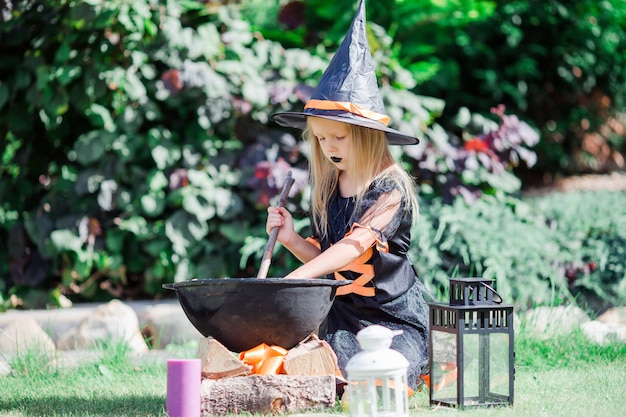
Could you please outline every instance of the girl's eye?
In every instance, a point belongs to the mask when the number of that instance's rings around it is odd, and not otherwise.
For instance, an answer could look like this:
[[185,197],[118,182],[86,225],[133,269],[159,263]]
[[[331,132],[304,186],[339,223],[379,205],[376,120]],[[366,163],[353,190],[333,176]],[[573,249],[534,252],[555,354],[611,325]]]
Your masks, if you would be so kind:
[[322,137],[317,137],[317,140],[320,142],[326,139]]

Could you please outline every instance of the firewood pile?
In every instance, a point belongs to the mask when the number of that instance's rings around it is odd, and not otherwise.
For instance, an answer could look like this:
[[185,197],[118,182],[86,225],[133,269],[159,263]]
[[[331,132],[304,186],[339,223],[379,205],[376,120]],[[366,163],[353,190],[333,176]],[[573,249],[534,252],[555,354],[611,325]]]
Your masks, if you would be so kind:
[[334,407],[336,399],[336,390],[337,378],[341,376],[337,363],[337,357],[329,344],[312,334],[291,349],[287,350],[277,346],[260,345],[245,352],[231,352],[215,338],[209,337],[200,340],[198,355],[201,360],[202,389],[201,410],[203,416],[243,413],[271,414],[301,412],[314,410],[318,411]]

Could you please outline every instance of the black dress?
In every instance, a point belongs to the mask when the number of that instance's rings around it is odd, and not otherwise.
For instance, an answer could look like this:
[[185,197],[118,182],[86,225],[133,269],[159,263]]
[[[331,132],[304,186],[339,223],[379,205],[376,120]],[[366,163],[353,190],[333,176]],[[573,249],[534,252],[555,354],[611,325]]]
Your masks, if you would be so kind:
[[[356,291],[343,295],[337,295],[327,318],[320,329],[320,336],[330,344],[337,355],[340,369],[345,375],[345,368],[350,358],[361,350],[356,338],[358,331],[372,324],[378,324],[388,328],[402,330],[402,334],[394,337],[391,348],[400,352],[409,360],[408,383],[412,388],[416,388],[420,374],[426,371],[428,360],[428,308],[424,298],[425,287],[419,279],[407,254],[410,244],[411,214],[402,203],[391,222],[382,231],[370,228],[371,232],[375,234],[377,242],[361,261],[362,265],[350,265],[351,270],[337,272],[327,278],[333,279],[342,278],[365,282],[361,288],[352,287]],[[356,223],[360,227],[368,227],[368,218],[375,218],[376,204],[382,194],[390,192],[398,187],[393,181],[379,180],[374,182],[364,197],[361,206],[356,210],[354,198],[343,198],[337,193],[329,203],[330,236],[326,240],[318,241],[323,251],[344,237]],[[373,268],[373,276],[369,273]]]

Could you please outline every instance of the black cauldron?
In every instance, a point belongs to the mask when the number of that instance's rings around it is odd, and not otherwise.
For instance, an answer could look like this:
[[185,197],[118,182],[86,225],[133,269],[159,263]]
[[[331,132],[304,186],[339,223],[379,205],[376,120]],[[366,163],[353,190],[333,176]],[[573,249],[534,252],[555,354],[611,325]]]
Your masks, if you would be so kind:
[[244,351],[263,343],[280,346],[289,350],[312,333],[317,333],[318,328],[326,317],[332,305],[337,287],[351,283],[353,281],[338,281],[325,279],[243,278],[217,278],[213,279],[197,279],[170,284],[163,284],[164,288],[175,290],[182,308],[193,326],[205,337],[212,336],[232,352]]

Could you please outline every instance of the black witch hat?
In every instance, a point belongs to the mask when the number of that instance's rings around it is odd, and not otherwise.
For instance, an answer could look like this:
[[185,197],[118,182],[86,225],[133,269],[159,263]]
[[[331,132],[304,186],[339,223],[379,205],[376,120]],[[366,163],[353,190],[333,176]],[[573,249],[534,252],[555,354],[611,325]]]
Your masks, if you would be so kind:
[[271,119],[283,126],[292,127],[304,130],[306,126],[306,116],[312,116],[324,118],[384,131],[386,135],[388,143],[392,145],[411,145],[420,142],[417,138],[405,134],[388,126],[390,119],[385,113],[383,101],[379,91],[371,53],[367,42],[366,25],[365,0],[361,0],[350,29],[322,77],[318,86],[306,104],[303,112],[284,112],[271,115]]

